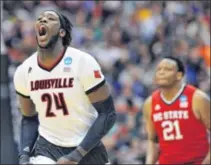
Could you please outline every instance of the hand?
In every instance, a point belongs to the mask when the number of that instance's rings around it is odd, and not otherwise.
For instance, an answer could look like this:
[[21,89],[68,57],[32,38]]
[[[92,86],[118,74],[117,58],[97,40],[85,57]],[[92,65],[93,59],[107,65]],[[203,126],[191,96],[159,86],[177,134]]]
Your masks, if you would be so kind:
[[75,164],[79,163],[68,159],[64,157],[63,157],[59,158],[59,160],[57,162],[57,164]]
[[57,164],[78,164],[78,162],[80,162],[83,157],[83,155],[77,150],[79,149],[77,149],[73,150],[70,154],[66,155],[62,156],[64,157],[59,158],[59,161],[58,159]]
[[30,161],[30,157],[27,155],[21,155],[19,159],[19,163],[20,165],[27,164],[31,164]]

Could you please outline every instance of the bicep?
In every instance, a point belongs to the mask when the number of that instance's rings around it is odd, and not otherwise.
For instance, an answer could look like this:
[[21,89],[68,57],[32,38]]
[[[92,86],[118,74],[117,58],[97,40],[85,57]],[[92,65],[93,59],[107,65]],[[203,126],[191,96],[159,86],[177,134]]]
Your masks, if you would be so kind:
[[102,101],[108,98],[110,95],[109,89],[107,84],[105,83],[104,85],[100,87],[88,94],[88,97],[91,103],[94,103]]
[[210,100],[208,96],[204,93],[201,91],[196,91],[195,95],[194,93],[193,107],[194,109],[199,115],[200,120],[201,120],[206,127],[207,129],[211,130],[210,123]]
[[35,109],[35,107],[31,99],[30,98],[26,98],[20,95],[16,96],[18,97],[19,105],[20,105],[21,113],[25,116],[33,116],[37,113]]

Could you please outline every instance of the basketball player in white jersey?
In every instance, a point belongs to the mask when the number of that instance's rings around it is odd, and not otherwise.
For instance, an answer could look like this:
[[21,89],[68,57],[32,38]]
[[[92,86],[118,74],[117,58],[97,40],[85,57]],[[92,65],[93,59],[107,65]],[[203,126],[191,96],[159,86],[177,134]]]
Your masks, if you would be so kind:
[[18,67],[14,76],[14,84],[17,92],[21,110],[23,115],[21,127],[21,145],[19,155],[19,164],[27,164],[31,163],[36,164],[103,164],[108,163],[107,153],[104,146],[101,141],[104,135],[111,129],[114,124],[116,119],[116,115],[112,98],[109,91],[100,67],[93,57],[86,53],[74,48],[69,47],[71,40],[71,23],[65,16],[53,11],[45,11],[38,17],[35,27],[37,42],[37,51],[27,59]]

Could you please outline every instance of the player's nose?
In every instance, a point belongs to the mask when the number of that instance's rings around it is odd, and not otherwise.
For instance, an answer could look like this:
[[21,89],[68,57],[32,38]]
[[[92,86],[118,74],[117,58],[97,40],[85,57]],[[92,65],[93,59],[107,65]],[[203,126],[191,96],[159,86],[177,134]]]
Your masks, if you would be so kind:
[[159,71],[159,75],[161,75],[165,74],[165,73],[164,69],[160,69]]
[[40,23],[47,23],[47,19],[48,18],[44,17],[40,19]]

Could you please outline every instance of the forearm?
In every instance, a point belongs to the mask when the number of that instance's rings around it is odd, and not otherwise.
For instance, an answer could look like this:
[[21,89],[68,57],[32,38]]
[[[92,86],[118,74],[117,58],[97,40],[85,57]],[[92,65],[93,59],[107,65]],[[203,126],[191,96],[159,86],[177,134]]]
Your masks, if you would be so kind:
[[98,103],[94,103],[93,105],[98,112],[98,116],[94,123],[92,125],[87,134],[79,146],[81,146],[84,150],[88,152],[100,142],[100,141],[108,132],[113,126],[116,120],[116,113],[114,107],[113,101],[111,97],[110,97],[104,101]]
[[39,123],[38,121],[38,117],[36,114],[35,116],[29,117],[23,116],[21,122],[21,134],[20,145],[19,156],[24,155],[30,155],[31,151],[32,151],[33,147],[38,135],[38,127]]
[[95,103],[93,105],[98,112],[98,116],[97,118],[92,125],[89,130],[85,137],[78,147],[77,147],[75,151],[70,153],[67,157],[69,160],[71,156],[71,158],[78,162],[84,156],[101,141],[101,140],[109,131],[113,126],[116,120],[116,113],[114,107],[113,101],[111,97],[110,97],[105,100],[101,102]]
[[157,162],[159,155],[159,149],[157,145],[158,144],[154,142],[150,140],[149,139],[148,144],[147,153],[146,164],[155,164]]
[[79,146],[81,146],[84,150],[88,152],[100,142],[101,140],[108,132],[112,127],[114,125],[115,121],[116,118],[115,113],[110,113],[108,117],[106,114],[101,114],[95,121],[92,126],[89,130],[86,136],[82,142]]

